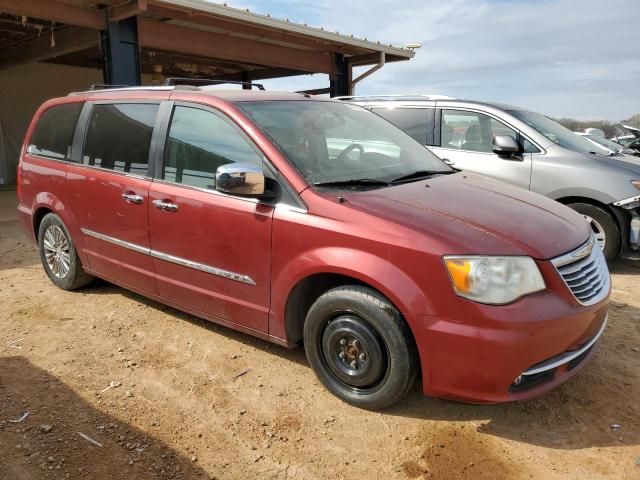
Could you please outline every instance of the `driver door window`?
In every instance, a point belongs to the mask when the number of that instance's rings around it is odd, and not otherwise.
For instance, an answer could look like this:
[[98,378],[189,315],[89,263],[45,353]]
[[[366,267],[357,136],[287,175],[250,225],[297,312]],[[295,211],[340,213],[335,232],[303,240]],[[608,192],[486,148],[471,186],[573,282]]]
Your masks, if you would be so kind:
[[493,143],[493,139],[499,135],[507,135],[512,137],[517,140],[517,135],[515,131],[498,121],[486,115],[480,113],[452,110],[443,110],[442,114],[441,135],[441,144],[442,148],[446,148],[473,152],[488,153],[492,153]]
[[163,178],[168,181],[201,188],[215,189],[215,174],[218,167],[234,162],[261,165],[263,160],[236,129],[220,116],[212,112],[192,107],[176,106],[172,116],[166,145]]

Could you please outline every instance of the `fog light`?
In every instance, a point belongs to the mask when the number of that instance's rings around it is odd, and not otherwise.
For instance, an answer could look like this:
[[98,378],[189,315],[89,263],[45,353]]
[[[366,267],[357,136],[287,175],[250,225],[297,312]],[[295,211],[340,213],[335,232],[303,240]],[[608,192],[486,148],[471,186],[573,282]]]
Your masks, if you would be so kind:
[[515,379],[514,378],[513,385],[518,386],[522,381],[522,375],[518,375]]

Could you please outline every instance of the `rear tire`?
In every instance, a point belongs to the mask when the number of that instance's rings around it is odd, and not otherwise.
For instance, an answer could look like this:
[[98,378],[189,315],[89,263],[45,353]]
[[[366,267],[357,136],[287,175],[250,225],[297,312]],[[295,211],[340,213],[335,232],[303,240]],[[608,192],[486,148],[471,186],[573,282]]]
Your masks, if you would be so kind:
[[38,232],[38,241],[40,257],[45,271],[52,282],[61,289],[72,290],[88,285],[95,279],[84,271],[72,239],[66,227],[58,215],[49,212],[41,221]]
[[396,308],[379,293],[369,288],[360,286],[345,286],[332,289],[320,296],[310,308],[304,324],[304,345],[309,363],[320,381],[331,393],[346,402],[363,409],[378,410],[391,406],[404,398],[414,385],[419,369],[418,353],[412,334]]
[[602,249],[605,257],[608,262],[616,258],[619,252],[621,239],[620,230],[614,217],[602,208],[597,206],[585,203],[573,203],[566,205],[584,216],[586,220],[590,222],[592,230],[596,236],[596,240]]

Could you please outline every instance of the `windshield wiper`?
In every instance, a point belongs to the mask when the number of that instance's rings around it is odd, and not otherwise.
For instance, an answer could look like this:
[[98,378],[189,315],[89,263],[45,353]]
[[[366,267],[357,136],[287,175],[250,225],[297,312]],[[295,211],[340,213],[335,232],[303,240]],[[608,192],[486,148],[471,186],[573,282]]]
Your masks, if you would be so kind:
[[353,186],[388,186],[391,184],[385,181],[376,179],[362,178],[358,179],[336,180],[319,182],[314,183],[315,186],[322,187],[330,187]]
[[457,171],[453,170],[438,171],[440,170],[421,170],[413,172],[409,174],[404,175],[395,179],[390,182],[391,184],[402,183],[406,181],[417,180],[424,178],[430,177],[434,175],[447,174],[455,173]]

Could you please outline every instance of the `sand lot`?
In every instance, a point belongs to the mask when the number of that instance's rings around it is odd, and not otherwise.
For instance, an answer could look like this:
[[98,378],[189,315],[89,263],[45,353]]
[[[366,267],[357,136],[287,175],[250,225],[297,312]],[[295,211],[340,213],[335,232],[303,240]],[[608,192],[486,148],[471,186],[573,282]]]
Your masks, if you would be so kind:
[[0,479],[145,479],[149,478],[286,479],[399,479],[414,478],[461,479],[640,479],[640,264],[622,263],[613,266],[613,290],[609,325],[593,361],[573,380],[543,397],[529,402],[491,406],[476,406],[423,397],[419,385],[407,400],[390,410],[375,414],[348,406],[327,393],[315,378],[301,349],[290,351],[182,313],[102,281],[77,292],[65,292],[54,287],[43,272],[36,252],[23,236],[7,204],[9,195],[1,192],[0,213]]

